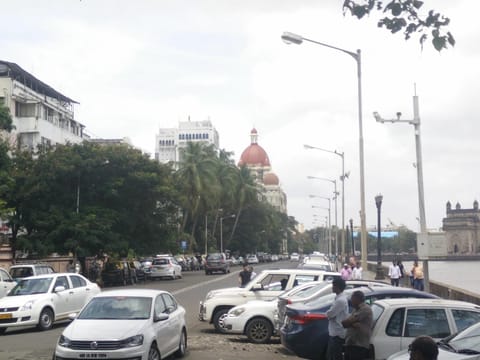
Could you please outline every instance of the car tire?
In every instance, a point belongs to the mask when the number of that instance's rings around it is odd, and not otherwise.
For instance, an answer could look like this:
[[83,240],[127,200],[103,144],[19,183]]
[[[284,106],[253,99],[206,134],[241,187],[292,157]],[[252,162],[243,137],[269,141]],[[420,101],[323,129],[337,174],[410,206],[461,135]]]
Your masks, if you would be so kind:
[[39,317],[39,321],[37,325],[37,328],[42,331],[45,331],[51,329],[53,325],[54,320],[54,316],[53,311],[49,308],[44,308],[41,312]]
[[267,319],[258,317],[250,320],[247,324],[245,333],[250,341],[256,344],[263,344],[269,341],[273,333],[273,327],[271,323]]
[[160,353],[156,345],[157,344],[152,344],[149,350],[148,355],[148,360],[160,360],[161,358]]
[[227,315],[229,308],[221,308],[214,313],[213,318],[213,323],[215,328],[217,332],[222,333],[227,333],[227,332],[224,327],[224,320]]
[[185,356],[187,347],[187,334],[185,329],[183,329],[182,332],[178,348],[174,355],[178,358],[181,358]]

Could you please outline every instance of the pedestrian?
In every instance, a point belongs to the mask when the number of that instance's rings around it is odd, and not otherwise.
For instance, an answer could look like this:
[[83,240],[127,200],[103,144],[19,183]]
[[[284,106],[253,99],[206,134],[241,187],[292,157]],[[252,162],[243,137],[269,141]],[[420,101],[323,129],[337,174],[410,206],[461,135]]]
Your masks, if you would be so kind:
[[353,310],[349,317],[342,321],[342,324],[346,331],[344,353],[344,360],[361,360],[369,358],[369,350],[373,321],[373,314],[370,306],[365,303],[365,297],[363,292],[359,290],[353,292],[351,299]]
[[398,260],[397,264],[400,270],[400,283],[401,281],[402,285],[407,285],[408,287],[407,281],[409,280],[402,280],[408,278],[405,275],[405,269],[403,264],[401,260]]
[[421,265],[419,265],[417,260],[415,260],[411,271],[413,276],[413,288],[421,291],[424,291],[424,276],[423,269]]
[[437,360],[438,354],[439,352],[437,343],[429,336],[417,336],[413,341],[408,347],[408,351],[410,355],[410,360]]
[[401,272],[400,269],[395,260],[394,260],[390,266],[389,267],[389,271],[388,275],[390,279],[392,287],[393,286],[399,286],[399,281],[401,276]]
[[243,266],[243,270],[239,272],[238,280],[240,288],[241,287],[243,287],[249,283],[251,279],[251,273],[248,264],[244,264]]
[[326,360],[343,360],[343,347],[345,340],[345,335],[346,331],[341,322],[348,317],[348,301],[346,296],[343,292],[346,286],[345,280],[336,277],[332,282],[332,290],[336,295],[333,303],[329,310],[326,313],[328,320],[328,332],[329,336]]
[[255,278],[257,275],[256,271],[255,273],[253,267],[253,266],[250,265],[249,267],[250,275],[251,273],[250,278],[251,280]]
[[362,280],[363,278],[363,269],[360,262],[357,262],[355,267],[353,268],[352,273],[352,279],[355,280]]
[[349,267],[347,263],[345,263],[342,270],[341,271],[341,278],[344,280],[351,280],[352,276],[352,271],[350,267]]

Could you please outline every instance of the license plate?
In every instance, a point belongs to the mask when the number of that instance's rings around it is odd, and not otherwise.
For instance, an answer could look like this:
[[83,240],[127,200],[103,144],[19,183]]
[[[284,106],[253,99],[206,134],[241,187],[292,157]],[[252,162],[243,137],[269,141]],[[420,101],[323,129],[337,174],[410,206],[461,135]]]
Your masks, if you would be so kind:
[[108,357],[109,356],[105,353],[82,353],[77,356],[81,359],[107,359]]
[[10,313],[1,313],[0,315],[0,319],[10,319],[12,318],[12,314]]

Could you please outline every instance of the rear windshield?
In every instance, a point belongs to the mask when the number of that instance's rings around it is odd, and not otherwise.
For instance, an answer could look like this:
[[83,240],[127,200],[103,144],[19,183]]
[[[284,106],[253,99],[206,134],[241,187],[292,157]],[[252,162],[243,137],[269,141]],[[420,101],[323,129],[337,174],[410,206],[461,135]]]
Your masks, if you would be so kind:
[[217,253],[213,254],[209,254],[207,257],[208,260],[218,260],[223,258],[221,254]]
[[165,258],[161,258],[163,259],[156,259],[153,261],[153,265],[164,265],[169,264],[169,259]]
[[10,275],[14,278],[22,278],[31,276],[35,275],[33,273],[33,269],[30,267],[18,267],[16,268],[11,268],[10,271]]

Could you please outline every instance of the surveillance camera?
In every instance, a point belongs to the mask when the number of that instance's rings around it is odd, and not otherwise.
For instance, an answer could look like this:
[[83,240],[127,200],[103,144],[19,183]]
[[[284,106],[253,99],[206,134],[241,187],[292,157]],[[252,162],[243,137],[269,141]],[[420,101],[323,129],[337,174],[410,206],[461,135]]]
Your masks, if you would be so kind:
[[396,113],[397,119],[401,119],[400,118],[402,115],[402,113],[400,112],[398,112]]
[[378,112],[373,112],[373,115],[375,119],[377,122],[381,122],[382,118],[381,120],[381,117]]

